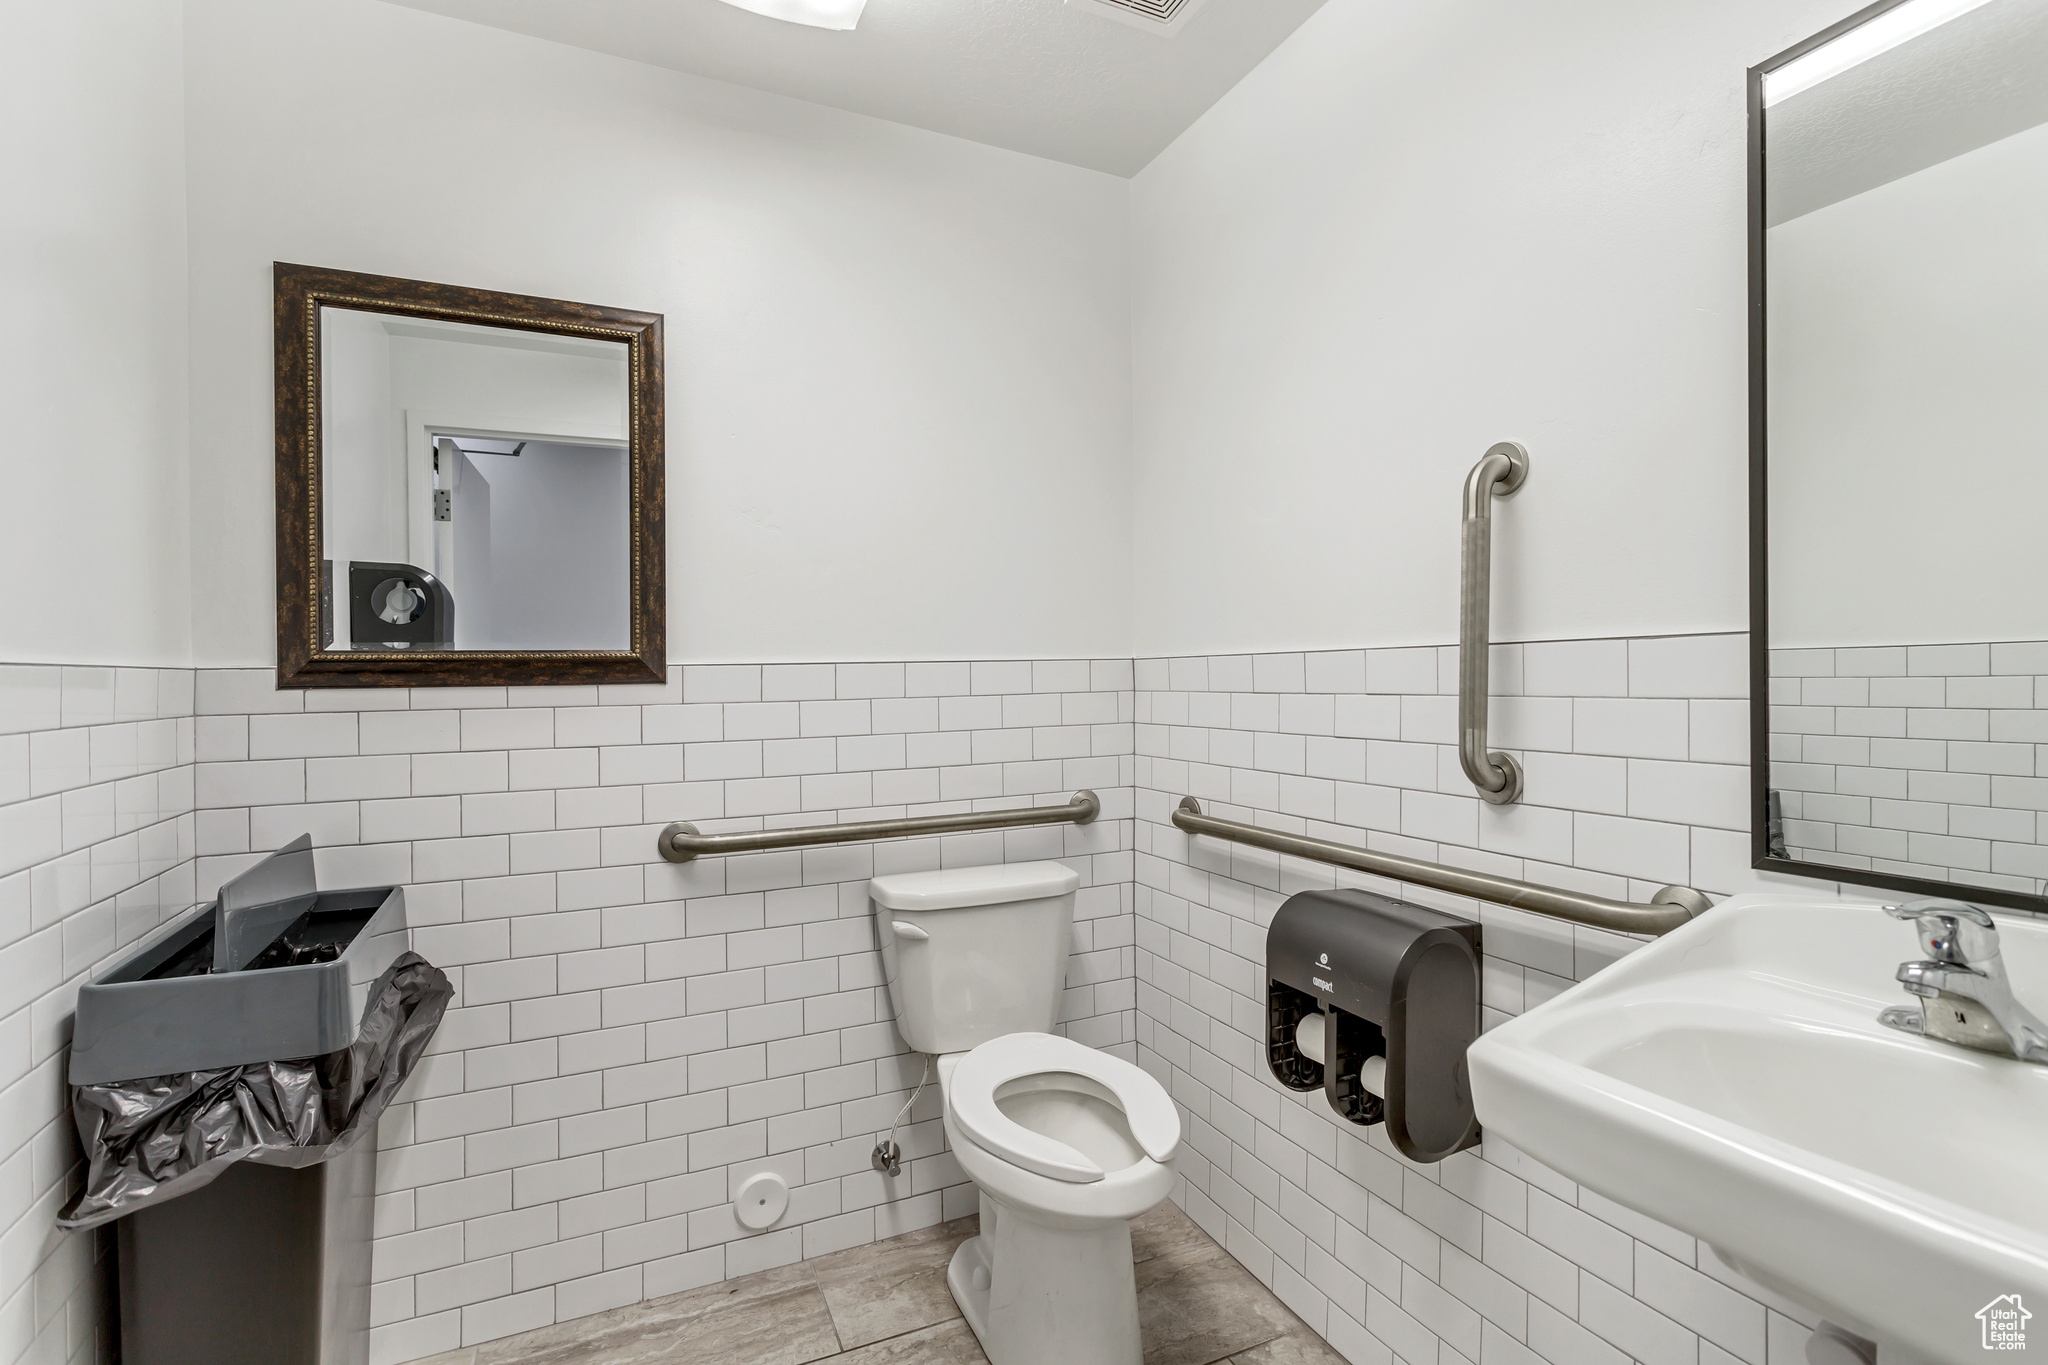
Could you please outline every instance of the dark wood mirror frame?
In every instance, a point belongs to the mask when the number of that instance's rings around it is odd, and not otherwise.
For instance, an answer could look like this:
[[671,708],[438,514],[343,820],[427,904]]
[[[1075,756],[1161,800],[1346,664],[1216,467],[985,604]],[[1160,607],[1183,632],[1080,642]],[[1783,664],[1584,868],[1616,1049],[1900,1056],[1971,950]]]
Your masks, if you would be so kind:
[[[657,314],[278,262],[274,264],[278,688],[656,683],[665,682],[665,534],[663,317]],[[326,306],[623,342],[628,348],[629,420],[630,649],[619,651],[470,650],[388,651],[322,649],[319,642],[321,437],[320,307]]]

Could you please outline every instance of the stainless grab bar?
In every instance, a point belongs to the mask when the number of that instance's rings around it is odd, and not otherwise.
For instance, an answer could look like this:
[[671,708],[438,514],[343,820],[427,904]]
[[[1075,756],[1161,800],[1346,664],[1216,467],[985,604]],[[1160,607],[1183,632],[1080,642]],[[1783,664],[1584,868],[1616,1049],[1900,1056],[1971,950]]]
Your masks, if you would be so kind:
[[1182,830],[1370,873],[1597,928],[1659,936],[1710,910],[1712,903],[1703,893],[1688,887],[1668,886],[1656,892],[1647,906],[1366,849],[1307,836],[1293,835],[1203,814],[1195,798],[1184,797],[1172,815],[1172,823]]
[[668,824],[659,834],[656,847],[664,859],[681,864],[701,856],[777,850],[847,842],[1063,823],[1087,824],[1096,818],[1101,804],[1095,793],[1086,789],[1075,792],[1069,801],[1059,805],[891,819],[705,835],[687,821]]
[[1490,563],[1492,498],[1512,495],[1528,477],[1529,459],[1526,449],[1516,442],[1501,442],[1489,448],[1465,481],[1463,496],[1459,666],[1459,757],[1464,772],[1486,802],[1507,805],[1518,800],[1524,783],[1520,767],[1508,754],[1488,751]]

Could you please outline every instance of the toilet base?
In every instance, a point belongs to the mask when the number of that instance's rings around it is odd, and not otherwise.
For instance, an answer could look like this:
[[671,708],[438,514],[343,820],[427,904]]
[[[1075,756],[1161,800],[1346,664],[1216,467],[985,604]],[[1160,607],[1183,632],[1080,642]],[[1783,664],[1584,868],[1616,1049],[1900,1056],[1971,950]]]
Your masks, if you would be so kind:
[[948,1266],[948,1287],[992,1365],[1141,1365],[1142,1355],[1129,1224],[1119,1219],[1086,1226],[1049,1226],[1035,1222],[982,1193],[982,1233],[958,1247]]
[[988,1307],[991,1267],[986,1239],[977,1235],[966,1240],[958,1246],[948,1265],[947,1280],[950,1291],[965,1320],[983,1346],[984,1354],[988,1354]]

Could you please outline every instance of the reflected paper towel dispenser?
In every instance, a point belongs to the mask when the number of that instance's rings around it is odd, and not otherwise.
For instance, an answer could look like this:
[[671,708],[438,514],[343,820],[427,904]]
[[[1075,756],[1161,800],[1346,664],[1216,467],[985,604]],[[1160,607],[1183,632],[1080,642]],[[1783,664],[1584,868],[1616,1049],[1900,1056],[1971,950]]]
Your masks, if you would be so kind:
[[454,641],[454,603],[450,591],[437,577],[409,564],[354,561],[349,564],[349,602],[351,642],[358,647],[377,646],[401,649],[452,645]]
[[1300,892],[1281,904],[1268,931],[1268,1063],[1276,1079],[1299,1092],[1321,1088],[1339,1115],[1363,1127],[1383,1122],[1396,1148],[1415,1162],[1435,1162],[1480,1140],[1464,1054],[1478,1035],[1481,931],[1472,921],[1366,891],[1344,889]]

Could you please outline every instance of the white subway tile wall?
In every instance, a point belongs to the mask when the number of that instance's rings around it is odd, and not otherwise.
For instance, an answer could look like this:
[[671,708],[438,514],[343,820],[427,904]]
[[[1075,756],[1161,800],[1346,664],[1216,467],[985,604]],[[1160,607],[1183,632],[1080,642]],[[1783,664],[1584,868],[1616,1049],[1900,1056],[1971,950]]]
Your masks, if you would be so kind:
[[[1261,1058],[1263,925],[1288,891],[1338,882],[1331,869],[1181,836],[1166,815],[1184,793],[1222,814],[1637,899],[1668,881],[1722,893],[1747,888],[1745,637],[1722,635],[1497,646],[1494,741],[1524,762],[1527,798],[1505,810],[1476,800],[1455,762],[1454,648],[1176,659],[689,667],[658,688],[275,691],[269,670],[0,669],[0,897],[7,939],[11,1217],[0,1245],[0,1360],[107,1360],[104,1242],[50,1230],[77,1161],[60,1069],[75,986],[92,967],[299,831],[315,834],[323,885],[405,883],[424,951],[461,991],[430,1057],[381,1132],[374,1359],[396,1362],[835,1249],[973,1210],[971,1190],[945,1150],[929,1086],[900,1137],[909,1160],[895,1181],[871,1171],[867,1153],[919,1080],[891,1025],[863,888],[874,872],[1054,856],[1084,874],[1063,1029],[1152,1068],[1184,1107],[1181,1203],[1352,1361],[1781,1364],[1801,1359],[1804,1315],[1743,1282],[1692,1239],[1614,1206],[1497,1142],[1425,1168],[1269,1080]],[[652,852],[655,831],[677,818],[711,831],[1054,801],[1085,785],[1104,798],[1097,823],[666,864]],[[1486,1021],[1519,1013],[1629,951],[1633,940],[1411,890],[1486,924]],[[726,1209],[738,1180],[772,1167],[794,1187],[789,1223],[744,1235]]]
[[1500,808],[1478,801],[1455,758],[1455,648],[1136,660],[1138,1060],[1173,1092],[1187,1127],[1175,1200],[1356,1365],[1625,1365],[1791,1365],[1802,1360],[1811,1317],[1743,1280],[1694,1239],[1606,1201],[1495,1139],[1434,1166],[1407,1163],[1377,1129],[1338,1120],[1321,1096],[1282,1089],[1264,1064],[1264,929],[1286,894],[1315,887],[1361,885],[1479,918],[1485,929],[1483,1012],[1489,1026],[1536,1005],[1633,949],[1638,941],[1208,839],[1193,839],[1170,826],[1170,809],[1186,794],[1223,817],[1635,900],[1675,881],[1720,895],[1756,886],[1748,867],[1746,636],[1714,635],[1495,646],[1492,742],[1524,763],[1523,802]]
[[1787,856],[1846,869],[1864,869],[2036,894],[2048,886],[2048,642],[1964,643],[1771,651],[1771,786],[1779,792]]
[[[870,1150],[918,1085],[923,1065],[896,1036],[864,886],[877,873],[1044,858],[1065,861],[1083,875],[1061,1028],[1073,1038],[1134,1057],[1136,1030],[1131,836],[1133,665],[1124,659],[680,667],[666,687],[274,691],[269,670],[201,670],[196,689],[197,889],[200,896],[288,838],[312,831],[323,885],[404,883],[419,952],[451,974],[459,992],[422,1069],[380,1127],[372,1360],[387,1365],[855,1245],[973,1211],[973,1192],[943,1143],[934,1077],[899,1136],[907,1161],[895,1179],[871,1169]],[[678,819],[712,832],[1062,802],[1076,788],[1096,790],[1104,811],[1091,823],[666,863],[654,852],[657,831]],[[735,1223],[728,1203],[741,1180],[772,1168],[791,1184],[791,1212],[774,1230],[752,1235]]]
[[76,1190],[77,1144],[63,1074],[78,986],[96,965],[194,902],[193,675],[189,669],[0,666],[0,1230],[0,1359],[83,1362],[112,1359],[111,1297],[98,1291],[110,1268],[111,1231],[73,1236],[55,1231],[54,1217]]

